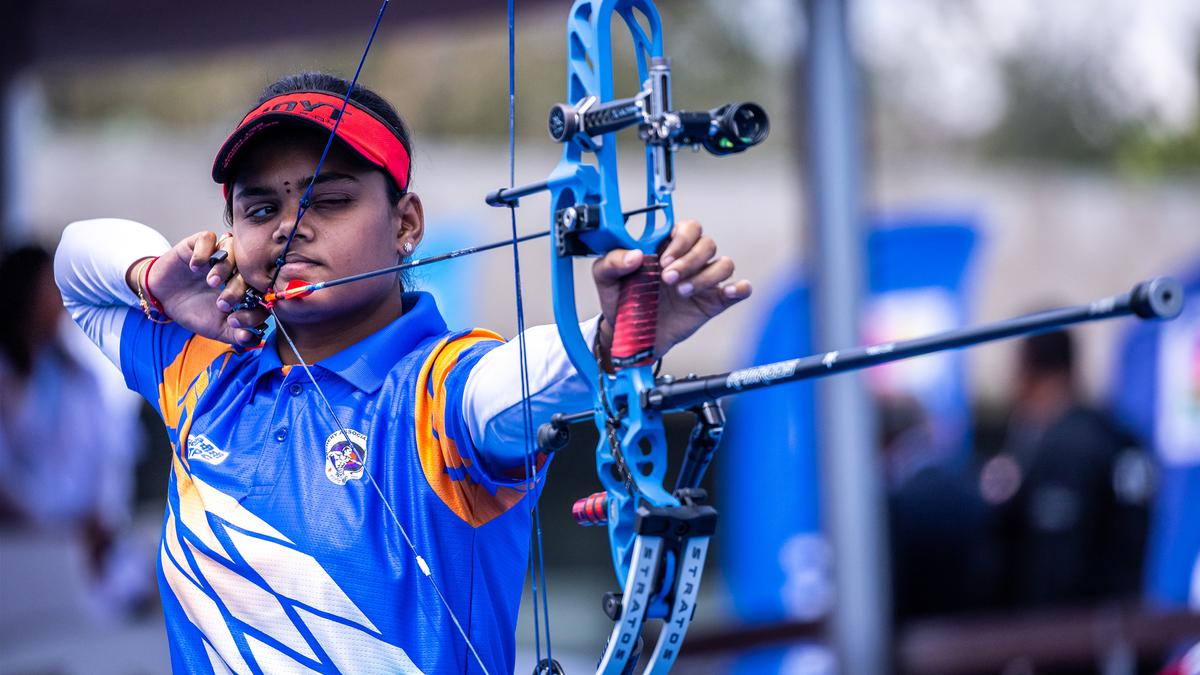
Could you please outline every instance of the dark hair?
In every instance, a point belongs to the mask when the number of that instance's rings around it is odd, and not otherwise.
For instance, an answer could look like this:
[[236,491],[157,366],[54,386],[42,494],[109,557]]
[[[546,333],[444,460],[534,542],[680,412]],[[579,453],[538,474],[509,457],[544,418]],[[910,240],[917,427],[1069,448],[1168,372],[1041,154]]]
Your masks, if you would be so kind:
[[25,246],[13,250],[4,255],[0,261],[0,288],[4,289],[8,319],[0,323],[0,349],[18,375],[26,376],[31,372],[34,352],[27,333],[29,327],[23,319],[30,316],[34,307],[33,303],[42,297],[37,293],[37,284],[42,281],[42,273],[51,263],[51,255],[44,249],[37,246]]
[[1020,361],[1025,368],[1034,373],[1059,374],[1071,375],[1073,369],[1074,355],[1073,343],[1070,335],[1067,331],[1060,330],[1032,336],[1023,340],[1020,347]]
[[[300,91],[320,91],[344,97],[350,89],[350,81],[331,74],[319,72],[302,72],[284,76],[264,88],[252,109],[277,96]],[[413,157],[413,148],[409,129],[395,108],[380,95],[360,84],[356,84],[349,100],[373,113],[385,123],[401,142],[409,157]],[[389,202],[395,205],[405,193],[385,171]],[[226,198],[225,217],[227,223],[232,223],[232,193]],[[411,185],[413,167],[410,161],[405,185]]]

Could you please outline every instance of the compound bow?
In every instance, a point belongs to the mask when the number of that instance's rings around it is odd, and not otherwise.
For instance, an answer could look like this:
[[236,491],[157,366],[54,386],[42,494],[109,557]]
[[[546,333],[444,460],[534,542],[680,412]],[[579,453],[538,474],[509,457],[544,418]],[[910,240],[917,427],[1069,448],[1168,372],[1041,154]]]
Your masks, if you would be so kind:
[[[645,672],[666,672],[675,661],[694,612],[709,540],[715,529],[717,512],[705,503],[699,484],[724,425],[717,403],[704,405],[675,489],[666,490],[667,444],[660,410],[645,405],[643,396],[655,386],[654,361],[660,282],[658,252],[673,230],[674,153],[681,147],[702,147],[717,156],[738,153],[764,140],[770,127],[764,110],[754,103],[728,104],[708,111],[690,112],[672,108],[670,61],[664,53],[661,19],[651,0],[576,0],[567,20],[567,102],[552,107],[549,117],[549,135],[564,146],[562,159],[544,182],[494,191],[486,198],[490,205],[515,207],[522,197],[545,191],[550,193],[552,232],[552,284],[555,321],[569,359],[590,386],[595,403],[591,412],[563,416],[539,430],[539,445],[547,452],[565,445],[568,423],[591,417],[600,433],[595,462],[604,491],[579,501],[572,511],[582,525],[608,525],[614,570],[622,591],[605,596],[605,611],[615,623],[596,672],[625,673],[639,662],[641,629],[647,619],[660,619],[661,628]],[[574,260],[579,257],[603,255],[615,249],[639,249],[644,255],[640,269],[622,280],[611,348],[612,373],[604,372],[580,330],[573,281]],[[624,212],[618,183],[617,131],[634,126],[645,146],[646,202],[633,211]],[[642,90],[630,98],[614,98],[613,26],[624,24],[632,39]],[[627,220],[636,214],[645,217],[644,227],[636,237],[627,228]]]

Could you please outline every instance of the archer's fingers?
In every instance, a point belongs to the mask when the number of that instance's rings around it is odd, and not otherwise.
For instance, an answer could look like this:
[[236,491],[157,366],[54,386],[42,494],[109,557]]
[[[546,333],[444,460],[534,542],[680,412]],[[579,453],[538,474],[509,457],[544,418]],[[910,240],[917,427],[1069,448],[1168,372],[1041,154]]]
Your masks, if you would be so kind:
[[233,330],[233,335],[234,343],[238,346],[246,348],[257,346],[262,343],[266,329],[265,324],[253,328]]
[[208,231],[195,234],[191,242],[191,255],[188,263],[192,272],[198,272],[207,271],[209,267],[208,259],[215,253],[217,237],[215,233]]
[[224,313],[229,313],[239,308],[244,298],[248,285],[240,275],[236,275],[226,281],[225,285],[218,296],[216,302],[217,308]]
[[743,279],[736,282],[719,284],[704,291],[696,291],[692,294],[692,298],[697,301],[704,300],[703,306],[708,306],[709,301],[715,302],[719,305],[720,309],[711,312],[710,317],[751,296],[753,289],[751,283],[747,280]]
[[598,259],[593,265],[593,274],[596,281],[601,282],[613,282],[637,270],[641,265],[644,255],[640,250],[615,249]]
[[234,255],[232,236],[224,235],[216,240],[214,251],[208,258],[210,269],[206,278],[206,282],[210,288],[217,288],[232,279],[237,273],[236,261]]
[[697,221],[689,219],[676,222],[666,247],[660,253],[660,260],[664,270],[674,261],[692,249],[703,233],[701,224]]
[[753,289],[751,282],[745,279],[736,282],[725,284],[719,287],[719,291],[724,305],[727,307],[748,298],[752,295]]
[[730,278],[733,274],[735,267],[734,262],[727,256],[723,256],[709,263],[700,271],[679,281],[675,288],[681,296],[687,297],[713,289]]
[[259,306],[258,308],[235,311],[227,317],[226,322],[233,332],[234,337],[238,345],[245,346],[255,346],[261,342],[265,331],[265,324],[267,312]]
[[[679,258],[668,263],[664,268],[662,274],[663,281],[669,285],[688,282],[695,276],[708,270],[713,264],[712,260],[717,251],[716,242],[707,236],[700,238],[686,251]],[[732,261],[729,261],[729,274],[732,274]]]

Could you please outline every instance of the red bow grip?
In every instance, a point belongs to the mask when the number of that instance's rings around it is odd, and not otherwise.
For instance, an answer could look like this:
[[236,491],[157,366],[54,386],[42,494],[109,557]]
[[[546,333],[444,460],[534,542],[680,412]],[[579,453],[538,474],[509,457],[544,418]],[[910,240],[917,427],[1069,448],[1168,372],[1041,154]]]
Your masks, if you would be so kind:
[[645,255],[639,269],[621,279],[617,314],[615,322],[611,358],[613,365],[619,369],[647,365],[654,361],[660,290],[661,268],[658,255]]

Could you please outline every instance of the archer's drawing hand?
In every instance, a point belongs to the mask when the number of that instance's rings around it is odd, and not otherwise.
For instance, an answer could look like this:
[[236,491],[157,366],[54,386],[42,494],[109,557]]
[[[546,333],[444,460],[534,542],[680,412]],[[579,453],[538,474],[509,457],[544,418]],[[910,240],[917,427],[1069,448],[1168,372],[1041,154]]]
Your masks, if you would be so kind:
[[[692,220],[677,221],[665,248],[660,255],[662,270],[662,284],[655,355],[660,357],[672,347],[691,335],[710,319],[752,294],[752,286],[748,280],[730,281],[735,269],[733,261],[727,256],[717,256],[717,245],[711,237],[704,236],[699,222]],[[606,354],[611,343],[612,331],[617,310],[621,278],[637,270],[642,262],[643,255],[639,250],[612,250],[593,264],[593,273],[603,314],[599,339],[601,350]]]
[[[150,269],[148,284],[154,296],[162,305],[167,315],[182,327],[198,335],[237,346],[253,346],[259,344],[261,336],[252,329],[264,322],[267,316],[266,309],[259,307],[246,309],[238,307],[248,286],[237,271],[232,237],[226,237],[219,242],[216,233],[205,231],[187,237],[161,256]],[[133,263],[127,275],[127,282],[136,290],[134,274],[144,272],[141,261]],[[219,250],[225,251],[225,259],[210,267],[209,260]]]

